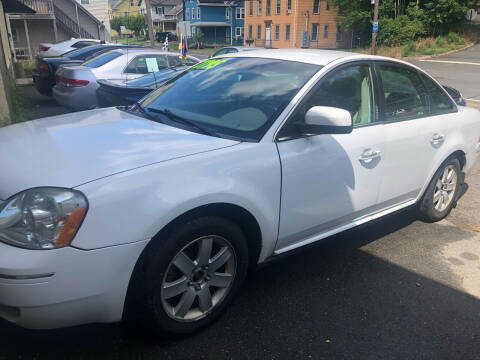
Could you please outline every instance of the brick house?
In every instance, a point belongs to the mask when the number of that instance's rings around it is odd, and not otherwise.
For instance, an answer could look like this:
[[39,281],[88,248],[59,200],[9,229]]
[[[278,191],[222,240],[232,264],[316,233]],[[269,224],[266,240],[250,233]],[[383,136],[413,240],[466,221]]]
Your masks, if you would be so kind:
[[349,47],[351,39],[349,33],[342,30],[337,23],[337,13],[327,0],[245,0],[245,36],[246,42],[256,46],[279,48],[344,48]]

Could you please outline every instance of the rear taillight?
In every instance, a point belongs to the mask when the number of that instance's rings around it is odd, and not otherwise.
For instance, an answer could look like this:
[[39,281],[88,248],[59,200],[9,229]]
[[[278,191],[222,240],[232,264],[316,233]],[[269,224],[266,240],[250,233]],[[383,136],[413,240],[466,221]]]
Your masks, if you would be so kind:
[[51,48],[50,46],[46,46],[40,45],[39,47],[40,51],[47,51]]
[[48,72],[50,71],[49,66],[46,64],[44,63],[40,65],[40,69],[43,71]]
[[56,81],[57,83],[61,83],[68,87],[78,87],[85,86],[89,84],[89,81],[87,80],[73,79],[67,78],[57,75],[56,76]]

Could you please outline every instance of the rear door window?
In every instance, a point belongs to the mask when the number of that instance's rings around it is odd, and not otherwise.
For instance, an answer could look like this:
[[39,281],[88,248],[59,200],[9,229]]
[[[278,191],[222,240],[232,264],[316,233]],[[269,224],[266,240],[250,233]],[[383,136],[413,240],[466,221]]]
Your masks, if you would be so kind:
[[429,94],[430,112],[432,115],[436,115],[445,113],[449,113],[455,110],[456,106],[450,98],[442,88],[434,82],[431,78],[427,76],[422,74],[422,78],[425,84]]
[[159,71],[159,70],[170,67],[166,56],[164,55],[141,55],[143,56],[138,56],[131,61],[126,68],[124,72],[131,74],[147,74]]
[[384,111],[385,121],[397,121],[406,120],[424,117],[429,115],[428,102],[427,104],[428,94],[424,84],[418,73],[415,69],[411,69],[401,65],[381,63],[378,66],[378,72],[383,86],[384,100]]

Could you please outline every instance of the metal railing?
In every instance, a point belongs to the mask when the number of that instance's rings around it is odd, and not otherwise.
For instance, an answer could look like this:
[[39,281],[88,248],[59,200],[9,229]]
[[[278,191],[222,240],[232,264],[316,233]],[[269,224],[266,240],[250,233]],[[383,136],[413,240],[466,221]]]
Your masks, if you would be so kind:
[[54,11],[53,6],[53,1],[51,0],[18,0],[19,2],[28,7],[32,9],[38,14],[44,15],[47,14],[53,14]]
[[54,13],[57,20],[57,21],[69,30],[70,30],[80,37],[85,38],[95,38],[95,37],[83,28],[77,24],[78,23],[60,9],[57,6],[53,5]]

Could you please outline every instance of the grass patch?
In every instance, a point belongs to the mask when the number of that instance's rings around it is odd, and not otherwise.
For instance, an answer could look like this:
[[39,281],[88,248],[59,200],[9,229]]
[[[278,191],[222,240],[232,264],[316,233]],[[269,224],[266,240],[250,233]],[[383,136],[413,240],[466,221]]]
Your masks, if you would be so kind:
[[17,86],[12,83],[10,86],[11,113],[11,124],[27,121],[29,116],[29,110],[28,103],[23,94],[21,88]]
[[[472,32],[470,33],[466,33],[461,36],[459,34],[451,32],[446,36],[440,36],[436,38],[429,38],[419,39],[415,41],[411,41],[402,46],[392,46],[394,47],[381,46],[377,47],[377,55],[396,58],[420,56],[426,56],[437,55],[460,49],[468,43],[476,42],[477,38],[477,34]],[[370,48],[365,48],[361,49],[356,49],[357,52],[368,54],[370,53]]]

